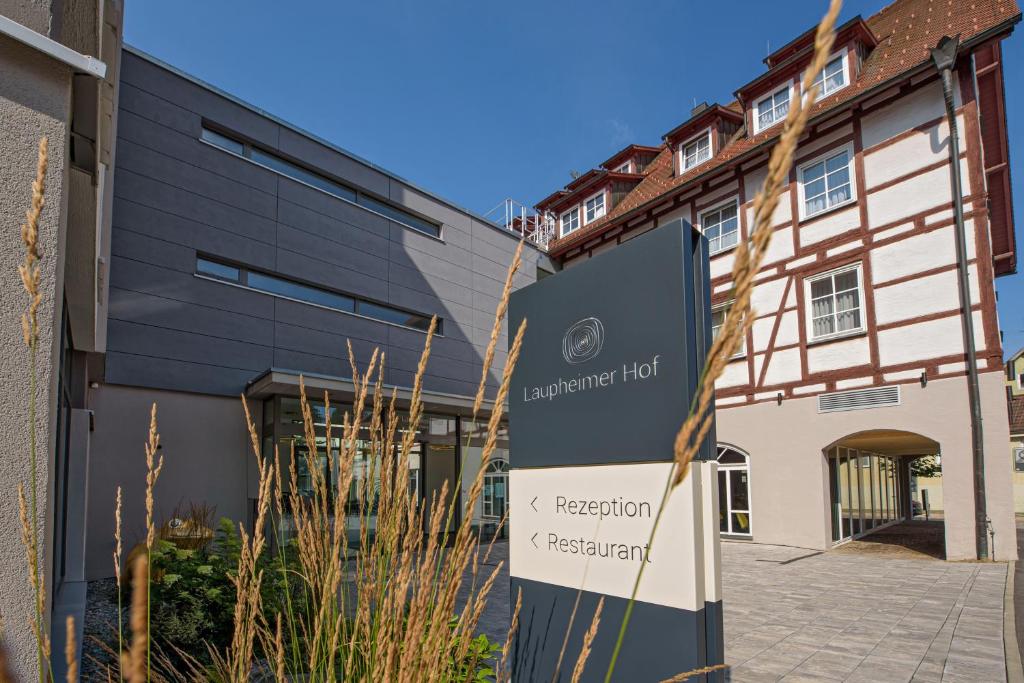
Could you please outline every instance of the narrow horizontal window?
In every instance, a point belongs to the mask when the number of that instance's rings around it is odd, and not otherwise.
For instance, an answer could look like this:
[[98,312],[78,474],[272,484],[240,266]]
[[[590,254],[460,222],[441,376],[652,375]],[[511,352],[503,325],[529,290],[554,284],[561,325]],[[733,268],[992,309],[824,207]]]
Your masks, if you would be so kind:
[[309,286],[258,272],[249,271],[247,281],[247,285],[251,288],[267,293],[316,304],[346,312],[355,312],[355,299],[329,291]]
[[810,330],[811,340],[862,330],[863,324],[862,299],[860,269],[859,264],[854,267],[828,273],[808,280],[809,298],[811,303]]
[[207,128],[203,128],[201,132],[201,139],[211,144],[239,155],[244,155],[244,144],[231,139]]
[[357,305],[357,312],[363,316],[425,331],[429,328],[430,318],[420,315],[366,301],[360,300]]
[[440,236],[439,226],[417,217],[402,210],[374,199],[364,194],[360,193],[356,202],[361,205],[407,226],[436,237]]
[[271,152],[235,140],[220,133],[204,127],[201,133],[201,139],[211,144],[255,162],[275,172],[298,181],[344,200],[361,206],[412,229],[440,238],[441,229],[439,225],[337,182],[285,159]]
[[709,244],[709,253],[713,255],[728,249],[736,245],[738,241],[739,224],[737,204],[734,202],[714,210],[706,212],[701,215],[701,226]]
[[627,162],[618,168],[617,167],[616,172],[621,173],[629,173],[631,166],[631,162]]
[[228,280],[236,282],[240,281],[240,270],[236,267],[200,258],[197,258],[197,272],[206,275],[220,279]]
[[319,175],[302,168],[277,156],[263,151],[257,148],[252,148],[249,156],[252,160],[284,175],[300,181],[334,195],[352,202],[357,202],[357,193],[349,188],[329,180]]
[[[249,269],[237,267],[202,257],[197,255],[196,266],[197,274],[235,283],[252,290],[271,295],[307,303],[384,322],[424,331],[429,328],[431,316],[416,313],[342,293],[297,282],[290,279]],[[442,335],[442,320],[438,319],[437,333]]]

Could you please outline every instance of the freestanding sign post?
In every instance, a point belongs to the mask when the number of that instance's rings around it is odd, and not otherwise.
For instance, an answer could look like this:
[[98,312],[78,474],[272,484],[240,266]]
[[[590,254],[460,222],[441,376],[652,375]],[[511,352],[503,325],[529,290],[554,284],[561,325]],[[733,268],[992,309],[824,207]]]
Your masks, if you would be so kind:
[[522,606],[513,657],[514,681],[569,680],[599,598],[605,599],[600,626],[582,679],[603,681],[638,571],[645,568],[613,681],[658,681],[678,673],[723,662],[718,535],[717,482],[713,430],[687,478],[670,496],[652,545],[650,536],[672,467],[674,436],[688,413],[709,341],[710,323],[706,240],[680,219],[512,294],[510,306],[510,330],[527,318],[527,330],[510,391],[510,567],[512,599],[522,590]]

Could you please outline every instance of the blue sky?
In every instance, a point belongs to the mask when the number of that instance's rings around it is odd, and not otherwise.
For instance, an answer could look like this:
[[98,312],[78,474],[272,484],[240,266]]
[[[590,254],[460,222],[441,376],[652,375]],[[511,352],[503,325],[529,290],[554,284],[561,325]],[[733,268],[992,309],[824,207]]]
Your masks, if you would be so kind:
[[[379,0],[372,2],[234,0],[157,2],[126,2],[125,40],[143,50],[474,211],[483,214],[507,196],[531,204],[568,182],[570,169],[589,170],[628,143],[659,144],[662,135],[686,118],[695,101],[728,102],[734,89],[763,71],[762,57],[816,23],[826,6],[825,0],[787,0],[785,13],[776,4],[747,2],[723,12],[723,4],[675,0],[591,1]],[[1007,89],[1007,107],[1018,244],[1024,247],[1024,89]],[[1005,348],[1012,352],[1024,346],[1024,274],[997,280]],[[1024,82],[1024,34],[1004,42],[1007,84]],[[842,17],[869,16],[886,4],[883,0],[847,0]]]

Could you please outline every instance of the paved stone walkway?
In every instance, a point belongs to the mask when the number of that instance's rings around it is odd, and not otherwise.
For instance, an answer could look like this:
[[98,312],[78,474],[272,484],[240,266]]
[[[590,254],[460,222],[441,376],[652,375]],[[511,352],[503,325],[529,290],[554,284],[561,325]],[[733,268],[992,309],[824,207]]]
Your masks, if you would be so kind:
[[[1002,631],[1004,590],[1007,564],[950,563],[929,559],[903,559],[839,552],[817,553],[804,549],[734,542],[723,542],[723,581],[725,616],[726,660],[732,667],[732,682],[790,681],[870,681],[874,683],[906,681],[995,682],[1006,681]],[[509,616],[507,570],[495,587],[480,626],[497,642],[504,642]],[[490,561],[507,558],[507,544],[496,545]]]
[[1005,681],[1002,629],[1006,564],[948,563],[934,560],[892,559],[841,553],[810,554],[808,550],[739,543],[723,543],[723,582],[725,613],[726,659],[733,667],[733,681],[816,680],[870,681]]

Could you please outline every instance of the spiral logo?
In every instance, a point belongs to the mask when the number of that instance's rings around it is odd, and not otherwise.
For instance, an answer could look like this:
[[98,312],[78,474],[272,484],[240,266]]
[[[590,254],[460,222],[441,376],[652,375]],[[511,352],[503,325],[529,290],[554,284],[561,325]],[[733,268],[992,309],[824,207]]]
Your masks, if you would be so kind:
[[578,364],[595,358],[602,349],[604,338],[604,330],[603,325],[599,319],[592,317],[587,317],[571,325],[566,332],[563,339],[563,355],[566,362],[572,364]]

